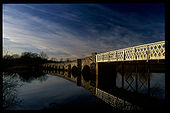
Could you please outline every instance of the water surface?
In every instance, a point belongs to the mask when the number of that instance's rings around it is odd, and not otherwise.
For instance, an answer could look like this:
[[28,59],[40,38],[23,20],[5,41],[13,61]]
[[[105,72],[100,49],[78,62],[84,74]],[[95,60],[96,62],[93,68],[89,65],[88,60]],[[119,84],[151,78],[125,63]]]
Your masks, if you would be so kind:
[[32,80],[28,82],[27,81],[23,81],[21,80],[19,75],[15,73],[15,77],[13,77],[13,80],[16,79],[20,80],[18,82],[23,85],[16,87],[17,93],[17,98],[21,100],[19,104],[13,105],[6,109],[13,110],[40,110],[49,109],[66,110],[66,108],[73,111],[78,109],[83,108],[86,110],[98,110],[98,106],[101,109],[109,110],[111,109],[105,105],[107,104],[104,103],[85,89],[82,87],[78,86],[74,83],[67,80],[58,76],[55,76],[50,74],[46,74],[41,77]]

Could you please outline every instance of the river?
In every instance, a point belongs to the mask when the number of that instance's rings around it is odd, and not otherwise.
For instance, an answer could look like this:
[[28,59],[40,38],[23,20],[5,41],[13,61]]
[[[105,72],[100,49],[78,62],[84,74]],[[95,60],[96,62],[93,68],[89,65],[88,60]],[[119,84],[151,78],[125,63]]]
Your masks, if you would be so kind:
[[[3,72],[3,106],[5,110],[47,110],[70,111],[85,111],[89,112],[94,111],[104,111],[106,112],[115,111],[127,108],[128,106],[132,106],[130,109],[134,107],[136,109],[151,108],[162,106],[164,105],[158,102],[163,102],[165,99],[165,72],[146,72],[142,70],[141,72],[136,72],[132,70],[127,69],[124,73],[118,69],[113,70],[110,74],[108,70],[104,71],[99,75],[98,80],[98,88],[99,93],[96,93],[96,80],[95,76],[88,77],[90,73],[85,73],[81,78],[77,78],[74,74],[69,75],[67,71],[46,70],[36,71],[23,71],[14,73],[8,72]],[[122,104],[122,102],[129,104]],[[123,100],[119,98],[124,98]]]
[[[7,90],[8,94],[10,98],[14,98],[13,101],[15,102],[8,102],[11,103],[6,109],[7,110],[47,110],[52,109],[64,111],[75,111],[79,110],[88,111],[97,111],[102,110],[111,111],[112,109],[99,99],[86,90],[85,88],[78,86],[74,83],[61,77],[49,74],[45,74],[36,78],[28,79],[24,79],[24,77],[19,75],[18,73],[3,73],[3,80],[9,83],[10,82],[14,87],[10,89]],[[13,99],[6,99],[6,101],[10,101]]]

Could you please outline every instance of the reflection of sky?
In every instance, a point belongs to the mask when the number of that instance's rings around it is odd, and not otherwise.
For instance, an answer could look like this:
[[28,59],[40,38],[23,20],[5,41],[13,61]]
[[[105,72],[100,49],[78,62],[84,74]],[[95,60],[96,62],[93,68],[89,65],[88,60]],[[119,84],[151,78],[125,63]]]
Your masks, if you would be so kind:
[[165,100],[165,73],[152,73],[151,78],[150,85],[151,89],[151,93],[153,93],[153,95],[161,99],[164,98]]
[[[15,109],[21,110],[36,109],[42,109],[49,106],[50,103],[56,103],[61,105],[70,103],[78,100],[82,98],[88,102],[92,102],[94,101],[94,97],[92,97],[90,93],[83,88],[82,87],[78,87],[76,84],[64,79],[57,76],[46,75],[48,76],[48,77],[46,81],[39,82],[41,81],[37,80],[34,80],[30,83],[25,83],[22,87],[18,89],[18,96],[23,99],[23,103],[22,101],[21,106],[16,106],[15,105]],[[14,109],[14,108],[10,108],[13,109]],[[83,103],[83,100],[82,101]]]
[[164,40],[164,4],[49,4],[3,4],[3,47],[14,53],[19,53],[25,51],[38,52],[43,51],[47,53],[50,57],[66,58],[74,58],[83,57],[89,55],[93,52],[98,52],[98,53],[121,48],[147,43]]
[[[165,73],[150,73],[150,94],[155,97],[159,99],[165,99]],[[124,78],[124,89],[126,89],[126,90],[134,92],[136,89],[136,73],[133,73],[134,76],[128,76]],[[140,78],[142,77],[138,77],[138,92],[143,94],[147,94],[148,92],[148,76],[146,73],[146,77],[144,77],[145,79]],[[122,88],[122,75],[119,73],[117,73],[116,81],[116,85],[118,88]],[[141,74],[140,76],[142,76]]]

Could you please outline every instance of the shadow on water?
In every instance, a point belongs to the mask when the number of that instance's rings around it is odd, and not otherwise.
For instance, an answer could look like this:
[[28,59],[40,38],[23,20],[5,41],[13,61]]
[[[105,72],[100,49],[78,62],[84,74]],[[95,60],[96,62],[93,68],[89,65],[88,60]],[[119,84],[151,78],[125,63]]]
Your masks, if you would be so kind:
[[45,81],[47,79],[45,75],[45,72],[44,74],[42,70],[26,70],[20,69],[22,70],[16,70],[18,71],[15,70],[4,72],[7,73],[6,76],[10,76],[12,72],[13,73],[17,73],[17,74],[21,81],[25,82],[29,82],[28,83],[32,81],[32,80],[36,80],[37,79],[41,81]]
[[27,72],[20,72],[22,73],[18,72],[18,73],[21,80],[25,82],[30,82],[37,79],[37,80],[44,81],[47,79],[47,78],[43,72],[42,71],[38,72],[34,71],[29,71]]
[[19,80],[18,75],[17,73],[9,73],[5,72],[7,73],[3,73],[3,109],[7,109],[14,105],[19,105],[22,101],[21,99],[17,97],[17,87],[23,86],[22,85]]
[[22,87],[24,81],[25,82],[29,83],[34,80],[45,81],[47,78],[48,77],[44,75],[46,74],[41,71],[22,70],[22,71],[3,72],[3,108],[4,110],[9,109],[14,106],[18,105],[19,107],[22,103],[22,100],[16,95],[18,95],[18,91],[17,88]]

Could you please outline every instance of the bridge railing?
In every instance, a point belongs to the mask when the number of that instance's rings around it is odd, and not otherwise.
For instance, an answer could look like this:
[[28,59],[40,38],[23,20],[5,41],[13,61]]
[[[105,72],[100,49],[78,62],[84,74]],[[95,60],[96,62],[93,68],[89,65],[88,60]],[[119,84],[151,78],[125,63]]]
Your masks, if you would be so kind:
[[96,55],[96,62],[107,62],[122,61],[126,61],[143,60],[148,60],[161,59],[165,59],[165,41],[161,41],[159,42],[158,42],[147,44],[131,47],[126,48],[113,51],[110,51],[105,53],[101,53]]

